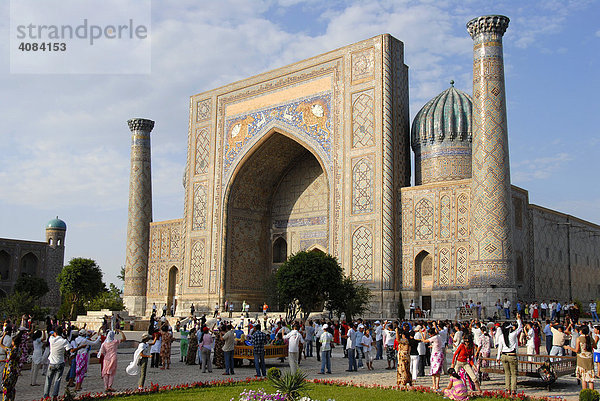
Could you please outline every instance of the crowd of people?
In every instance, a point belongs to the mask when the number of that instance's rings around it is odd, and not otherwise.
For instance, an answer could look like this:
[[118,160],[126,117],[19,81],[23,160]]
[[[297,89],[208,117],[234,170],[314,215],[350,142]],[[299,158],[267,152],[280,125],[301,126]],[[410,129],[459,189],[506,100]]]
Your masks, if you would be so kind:
[[[223,375],[232,375],[242,362],[234,358],[235,346],[244,346],[252,349],[254,369],[257,377],[266,376],[265,350],[273,345],[287,349],[287,362],[292,373],[307,359],[315,357],[320,363],[318,374],[332,374],[332,349],[341,348],[345,361],[343,366],[348,373],[361,369],[374,370],[373,360],[385,360],[384,370],[396,370],[396,384],[401,388],[413,386],[418,377],[430,376],[433,389],[454,400],[464,400],[469,390],[481,392],[480,380],[490,380],[484,369],[495,359],[505,370],[505,391],[515,393],[517,389],[517,352],[521,346],[531,362],[538,355],[549,355],[551,360],[570,354],[577,357],[576,375],[583,388],[593,388],[594,379],[600,374],[600,326],[592,325],[598,318],[590,313],[591,319],[581,323],[578,308],[548,305],[545,321],[537,311],[535,303],[514,310],[515,319],[502,321],[475,319],[463,321],[413,319],[388,321],[356,319],[352,321],[327,319],[285,321],[282,316],[269,319],[267,313],[250,320],[244,312],[235,322],[215,313],[216,318],[198,317],[193,314],[172,324],[166,316],[158,317],[153,311],[147,331],[142,335],[132,360],[125,370],[129,375],[138,375],[138,387],[143,389],[148,369],[169,370],[172,364],[171,345],[177,337],[180,343],[179,363],[198,365],[203,374],[221,368]],[[45,375],[43,396],[57,398],[65,371],[67,385],[77,391],[82,389],[93,349],[99,348],[96,356],[101,362],[101,374],[106,392],[114,391],[113,385],[117,369],[117,348],[126,338],[120,319],[106,317],[97,331],[76,327],[68,322],[48,318],[44,330],[35,328],[30,318],[23,315],[20,326],[6,320],[0,338],[0,358],[4,399],[13,401],[18,377],[25,361],[31,360],[31,386],[38,386],[39,375]],[[447,387],[441,387],[441,376],[447,377]]]

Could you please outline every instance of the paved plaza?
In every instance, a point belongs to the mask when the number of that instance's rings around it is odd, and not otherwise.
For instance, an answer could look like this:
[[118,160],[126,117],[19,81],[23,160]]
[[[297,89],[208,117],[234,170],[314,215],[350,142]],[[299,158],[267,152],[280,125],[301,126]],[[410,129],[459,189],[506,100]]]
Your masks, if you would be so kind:
[[[396,385],[396,370],[385,370],[387,361],[374,361],[374,371],[369,371],[365,369],[350,373],[345,371],[348,367],[347,360],[343,358],[342,347],[338,346],[332,352],[332,375],[319,375],[320,364],[315,357],[302,360],[300,368],[309,374],[309,379],[327,379],[388,386]],[[162,370],[154,368],[148,368],[146,384],[155,383],[162,385],[171,385],[201,381],[233,379],[240,380],[256,375],[254,368],[248,365],[248,361],[244,361],[244,367],[236,369],[234,376],[223,376],[224,369],[214,368],[212,373],[202,373],[198,365],[186,365],[179,361],[179,343],[174,341],[172,349],[172,364],[170,370]],[[524,391],[528,395],[563,397],[568,400],[577,400],[580,387],[574,377],[560,377],[551,392],[542,387],[539,380],[519,381],[519,391]],[[113,387],[118,390],[133,389],[137,387],[138,376],[130,376],[125,373],[125,368],[132,359],[134,348],[119,348],[118,373]],[[31,370],[22,372],[17,385],[17,400],[33,400],[41,398],[43,391],[44,376],[40,376],[37,381],[43,385],[34,387],[30,386]],[[95,363],[89,365],[87,376],[83,383],[82,392],[100,392],[104,390],[103,383],[100,374],[100,365]],[[500,375],[491,375],[491,381],[483,381],[482,390],[496,390],[503,389],[504,377]],[[277,360],[267,358],[267,368],[274,366],[281,368],[288,368],[287,359],[285,363],[281,363]],[[430,376],[417,379],[416,385],[431,386]],[[127,339],[136,339],[141,337],[142,332],[127,332]],[[66,369],[59,395],[64,394]],[[445,387],[448,381],[447,376],[442,376],[441,386]],[[331,397],[335,398],[335,388],[331,387]],[[447,357],[451,357],[451,353],[447,353]]]

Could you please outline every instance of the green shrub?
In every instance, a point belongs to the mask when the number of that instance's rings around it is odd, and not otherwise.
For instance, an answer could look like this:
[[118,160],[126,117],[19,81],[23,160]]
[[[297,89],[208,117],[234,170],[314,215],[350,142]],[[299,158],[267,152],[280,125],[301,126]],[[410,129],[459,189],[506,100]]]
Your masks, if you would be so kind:
[[292,375],[291,371],[286,371],[281,377],[277,378],[267,375],[274,388],[281,393],[286,395],[286,400],[292,401],[307,393],[310,388],[309,384],[306,380],[308,375],[299,369],[294,373]]
[[585,389],[580,392],[579,396],[579,400],[582,401],[599,401],[600,399],[600,394],[598,391],[590,389]]
[[282,373],[280,369],[276,367],[270,367],[267,372],[267,376],[269,379],[273,378],[277,379],[281,378]]

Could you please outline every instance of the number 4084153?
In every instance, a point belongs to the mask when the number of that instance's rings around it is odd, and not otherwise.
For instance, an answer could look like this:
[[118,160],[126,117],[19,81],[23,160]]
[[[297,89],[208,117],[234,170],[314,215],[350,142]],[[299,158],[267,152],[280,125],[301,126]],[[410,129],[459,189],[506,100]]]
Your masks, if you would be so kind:
[[66,43],[62,42],[45,42],[39,43],[35,42],[33,43],[25,42],[21,42],[18,49],[22,51],[66,51]]

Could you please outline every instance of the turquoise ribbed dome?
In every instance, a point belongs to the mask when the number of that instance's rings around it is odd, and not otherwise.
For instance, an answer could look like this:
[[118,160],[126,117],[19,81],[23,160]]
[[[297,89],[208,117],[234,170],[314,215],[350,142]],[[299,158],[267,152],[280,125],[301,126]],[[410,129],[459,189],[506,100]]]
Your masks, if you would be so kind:
[[414,151],[417,152],[419,147],[427,147],[436,143],[449,142],[457,141],[462,142],[466,141],[471,142],[472,138],[472,98],[466,93],[453,87],[453,81],[451,81],[452,86],[438,95],[424,106],[418,113],[413,121],[411,133],[411,143]]
[[60,229],[64,230],[68,229],[66,223],[57,216],[56,218],[49,221],[46,226],[47,229]]

